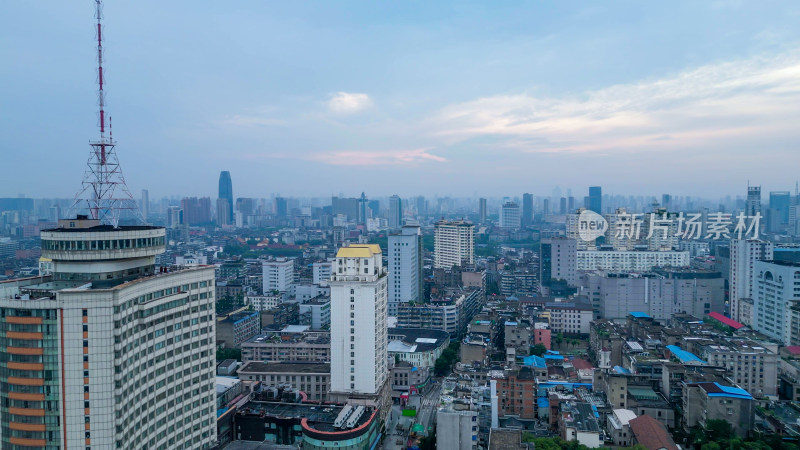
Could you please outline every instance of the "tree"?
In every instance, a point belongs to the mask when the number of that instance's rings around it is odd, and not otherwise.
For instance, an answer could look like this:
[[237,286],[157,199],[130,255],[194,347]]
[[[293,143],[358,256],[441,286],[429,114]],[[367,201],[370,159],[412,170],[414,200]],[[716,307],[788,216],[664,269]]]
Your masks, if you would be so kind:
[[719,442],[730,439],[734,434],[732,425],[728,422],[723,420],[711,419],[706,421],[706,432],[705,434],[706,440],[713,442]]
[[227,359],[234,359],[241,362],[241,350],[232,348],[219,348],[216,353],[216,357],[217,361],[223,361]]
[[533,355],[537,356],[541,356],[545,354],[547,350],[545,346],[543,344],[539,343],[537,344],[536,344],[530,348],[530,353]]

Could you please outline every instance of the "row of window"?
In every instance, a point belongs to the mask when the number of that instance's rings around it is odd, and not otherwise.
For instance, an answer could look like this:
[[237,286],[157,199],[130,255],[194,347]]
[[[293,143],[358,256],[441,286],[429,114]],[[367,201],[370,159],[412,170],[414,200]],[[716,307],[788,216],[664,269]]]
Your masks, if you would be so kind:
[[130,239],[98,240],[47,240],[43,239],[41,243],[42,250],[67,251],[115,250],[120,249],[146,248],[161,246],[165,246],[165,236],[157,237]]

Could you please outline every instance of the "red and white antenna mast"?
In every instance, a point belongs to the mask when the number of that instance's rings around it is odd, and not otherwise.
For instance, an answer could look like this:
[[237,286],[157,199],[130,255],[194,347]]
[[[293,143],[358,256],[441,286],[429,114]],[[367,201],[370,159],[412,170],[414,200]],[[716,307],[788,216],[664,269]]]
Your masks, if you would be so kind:
[[90,142],[92,149],[87,164],[87,169],[84,175],[81,190],[77,193],[70,214],[76,214],[87,211],[90,218],[99,220],[103,223],[117,227],[124,211],[129,211],[128,215],[139,222],[143,222],[142,216],[137,204],[127,186],[115,150],[115,144],[111,134],[106,138],[105,95],[105,81],[103,67],[102,0],[95,0],[96,11],[97,55],[98,73],[97,71],[100,137],[98,141]]

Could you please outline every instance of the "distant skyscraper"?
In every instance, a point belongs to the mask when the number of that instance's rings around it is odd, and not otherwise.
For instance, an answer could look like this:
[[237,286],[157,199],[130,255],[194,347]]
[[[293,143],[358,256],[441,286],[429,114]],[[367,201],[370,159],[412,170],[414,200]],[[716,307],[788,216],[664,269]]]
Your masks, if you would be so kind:
[[368,206],[368,199],[363,191],[359,199],[358,206],[358,224],[366,224],[368,217],[369,219]]
[[423,274],[422,239],[420,227],[415,225],[404,225],[399,232],[390,234],[388,238],[388,252],[387,256],[389,276],[389,302],[388,307],[389,315],[396,316],[398,304],[402,302],[417,302],[422,300],[423,295],[422,284]]
[[485,198],[479,198],[479,223],[483,224],[486,223],[487,219],[487,199]]
[[416,207],[418,216],[423,217],[427,215],[427,202],[424,196],[420,196],[416,198]]
[[777,211],[781,226],[789,223],[789,212],[791,205],[791,195],[789,191],[778,191],[776,192],[770,192],[769,205],[770,209]]
[[575,212],[576,208],[575,199],[573,196],[569,196],[567,200],[567,210],[569,214],[571,214]]
[[501,205],[499,217],[500,227],[507,229],[520,229],[521,219],[520,208],[517,203],[510,201],[506,201]]
[[288,217],[288,202],[286,198],[280,197],[275,197],[275,214],[279,217]]
[[219,181],[218,198],[227,200],[227,224],[232,224],[234,220],[233,210],[234,200],[233,202],[232,181],[229,171],[222,171],[220,174]]
[[466,221],[452,221],[441,220],[435,224],[434,255],[434,268],[451,268],[454,266],[462,266],[465,264],[474,264],[474,225]]
[[200,198],[194,197],[186,197],[181,202],[181,208],[183,211],[183,223],[187,225],[194,225],[211,222],[211,200],[207,197]]
[[529,193],[524,193],[522,203],[522,209],[521,226],[530,226],[533,222],[533,195]]
[[178,206],[168,206],[166,213],[166,228],[173,229],[183,224],[183,210]]
[[761,186],[748,186],[747,197],[745,207],[745,214],[748,216],[755,216],[756,214],[761,212]]
[[402,226],[403,216],[403,211],[402,202],[399,196],[394,195],[389,198],[388,225],[390,229],[397,229]]
[[672,199],[670,194],[662,194],[662,199],[661,206],[667,209],[667,210],[671,210],[672,208]]
[[230,219],[229,213],[231,209],[227,198],[218,198],[216,206],[216,221],[217,225],[222,226],[232,225],[233,224]]
[[599,214],[602,214],[602,190],[600,186],[589,187],[588,207],[587,208]]
[[550,206],[550,199],[548,198],[544,198],[543,201],[543,213],[544,215],[548,215],[551,213]]
[[142,215],[144,221],[147,222],[149,213],[149,191],[146,189],[142,189],[141,194],[141,203],[140,208]]
[[388,337],[387,318],[387,278],[382,263],[381,248],[376,244],[356,244],[339,249],[333,264],[332,278],[329,283],[331,290],[331,361],[330,390],[333,394],[380,396],[385,389],[388,377],[387,356]]
[[567,198],[563,197],[560,198],[559,209],[559,214],[563,214],[562,215],[567,213]]

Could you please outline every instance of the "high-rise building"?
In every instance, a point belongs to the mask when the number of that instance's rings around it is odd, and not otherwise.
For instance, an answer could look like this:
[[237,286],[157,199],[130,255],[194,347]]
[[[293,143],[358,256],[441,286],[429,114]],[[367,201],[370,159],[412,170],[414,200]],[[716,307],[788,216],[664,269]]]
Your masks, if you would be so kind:
[[166,213],[166,227],[170,229],[174,229],[183,224],[183,210],[178,206],[168,206]]
[[216,206],[216,221],[217,225],[221,226],[232,225],[231,217],[229,213],[231,209],[227,198],[218,198]]
[[791,201],[791,195],[789,191],[778,191],[776,192],[770,192],[769,202],[769,206],[771,210],[777,211],[780,225],[785,225],[789,223],[789,213],[792,202]]
[[548,286],[552,280],[565,280],[569,286],[575,286],[577,281],[576,273],[577,267],[577,243],[575,239],[567,238],[547,238],[541,240],[540,247],[540,281],[543,286]]
[[602,190],[600,186],[589,187],[589,192],[587,209],[594,211],[598,214],[602,214]]
[[[226,208],[228,208],[221,214],[218,210],[218,224],[222,225],[223,223],[219,221],[219,219],[224,219],[224,215],[227,214],[226,224],[230,224],[234,223],[233,207],[234,205],[231,176],[229,171],[222,171],[219,178],[218,193],[218,199],[225,199],[227,202]],[[220,204],[218,201],[218,207]]]
[[387,278],[382,263],[381,248],[376,244],[355,244],[348,247],[340,248],[333,263],[333,274],[330,282],[331,292],[331,383],[330,392],[348,395],[367,395],[382,396],[388,378],[387,353],[388,340],[387,327]]
[[[154,259],[165,250],[165,228],[146,226],[122,226],[115,228],[97,220],[81,218],[60,220],[58,228],[41,231],[42,255],[52,260],[52,276],[0,283],[0,340],[5,356],[0,364],[0,397],[5,406],[0,417],[3,447],[16,448],[178,448],[210,448],[216,438],[214,267],[201,266],[162,273],[157,272]],[[173,427],[176,422],[195,425]]]
[[533,222],[533,195],[529,193],[524,193],[522,203],[522,209],[521,226],[530,226]]
[[396,316],[399,303],[417,302],[423,300],[423,272],[422,239],[420,227],[415,225],[404,225],[400,231],[389,235],[388,240],[388,252],[387,256],[388,264],[388,307],[389,315]]
[[399,196],[394,195],[389,198],[388,221],[388,225],[390,229],[397,229],[402,226],[403,216],[403,211],[402,202]]
[[332,211],[333,215],[344,215],[348,220],[357,221],[359,216],[359,198],[349,198],[334,196],[332,198]]
[[747,191],[747,195],[745,207],[745,214],[748,216],[754,216],[761,213],[761,186],[748,186]]
[[567,213],[567,199],[566,197],[562,197],[560,198],[559,209],[559,214],[563,215]]
[[753,299],[753,279],[755,262],[761,260],[771,260],[773,256],[773,244],[767,241],[754,239],[732,239],[730,245],[730,264],[729,287],[730,317],[749,326],[752,322],[752,317],[742,313],[741,303],[743,299]]
[[143,221],[147,222],[149,214],[149,191],[146,189],[142,189],[141,194],[141,202],[140,207],[142,215]]
[[800,345],[800,334],[796,331],[800,325],[800,312],[795,311],[800,304],[798,292],[800,292],[800,263],[783,261],[755,261],[753,267],[753,300],[752,325],[753,329],[779,341],[788,346]]
[[520,208],[518,204],[512,201],[505,201],[501,206],[499,213],[499,224],[501,228],[510,229],[519,229],[521,224],[521,219]]
[[667,209],[668,210],[672,210],[672,198],[670,194],[662,194],[662,200],[661,205],[662,207]]
[[365,225],[369,217],[368,208],[368,200],[364,192],[362,192],[361,196],[358,203],[358,223],[364,225]]
[[274,201],[275,211],[276,216],[284,218],[288,216],[288,199],[281,197],[276,197]]
[[209,197],[204,197],[200,198],[194,197],[188,197],[181,200],[181,208],[183,211],[183,223],[187,225],[196,225],[211,222],[211,201]]
[[424,196],[420,196],[416,198],[416,206],[417,214],[419,217],[423,217],[427,215],[428,214],[427,209],[427,201]]
[[479,223],[482,224],[486,223],[487,219],[487,199],[485,198],[479,198]]
[[294,260],[286,258],[278,258],[262,262],[262,267],[263,291],[265,295],[275,291],[282,293],[290,292],[294,283]]
[[466,221],[450,221],[442,220],[435,223],[434,250],[434,268],[451,268],[454,266],[462,266],[466,264],[470,265],[474,264],[474,225]]
[[567,198],[567,210],[570,214],[571,213],[575,212],[576,208],[575,199],[572,195]]

